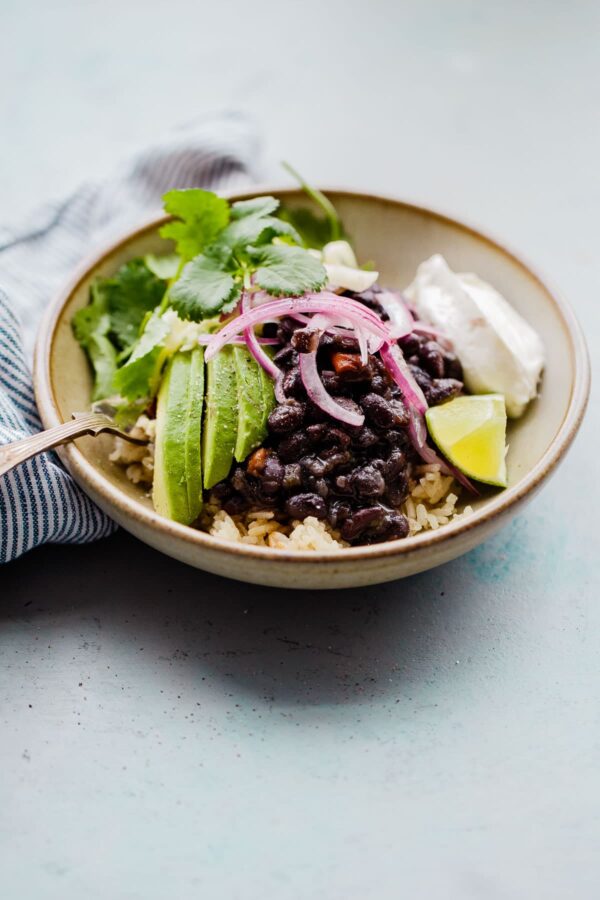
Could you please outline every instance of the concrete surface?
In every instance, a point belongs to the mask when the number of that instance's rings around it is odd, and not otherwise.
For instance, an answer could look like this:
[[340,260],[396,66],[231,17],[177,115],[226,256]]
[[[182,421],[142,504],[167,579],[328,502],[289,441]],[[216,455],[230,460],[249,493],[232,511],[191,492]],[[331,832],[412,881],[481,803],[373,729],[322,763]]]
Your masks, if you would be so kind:
[[[88,548],[42,548],[0,572],[0,895],[7,900],[152,900],[156,898],[384,900],[407,897],[551,900],[598,897],[600,786],[598,531],[591,518],[598,499],[596,448],[598,413],[593,402],[581,436],[554,480],[523,516],[484,547],[439,570],[391,585],[335,594],[283,594],[202,575],[156,554],[123,533]],[[594,358],[599,348],[598,293],[600,9],[595,2],[353,2],[305,3],[81,2],[2,1],[0,12],[1,219],[13,221],[41,202],[108,171],[119,157],[171,125],[205,110],[232,105],[254,114],[266,140],[262,171],[272,175],[277,159],[287,157],[313,180],[387,191],[442,208],[491,230],[528,257],[569,297],[586,329]]]

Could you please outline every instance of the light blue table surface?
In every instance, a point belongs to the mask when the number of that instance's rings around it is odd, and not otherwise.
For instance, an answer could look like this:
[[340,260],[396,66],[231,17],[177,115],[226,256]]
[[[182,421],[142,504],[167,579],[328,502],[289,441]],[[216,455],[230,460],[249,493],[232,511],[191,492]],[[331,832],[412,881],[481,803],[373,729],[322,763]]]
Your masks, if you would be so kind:
[[[545,491],[503,532],[480,549],[433,572],[379,587],[335,593],[285,593],[203,575],[155,553],[125,534],[87,548],[43,548],[0,572],[0,896],[5,900],[149,900],[167,897],[221,900],[329,900],[597,898],[600,880],[600,643],[597,410],[594,400],[573,451]],[[2,0],[0,219],[13,222],[41,202],[108,172],[120,157],[185,118],[220,107],[247,109],[264,135],[263,175],[274,175],[278,158],[288,157],[313,181],[386,191],[435,206],[482,226],[521,251],[570,299],[585,329],[594,361],[598,352],[600,177],[600,8],[595,2],[341,2],[121,2]]]

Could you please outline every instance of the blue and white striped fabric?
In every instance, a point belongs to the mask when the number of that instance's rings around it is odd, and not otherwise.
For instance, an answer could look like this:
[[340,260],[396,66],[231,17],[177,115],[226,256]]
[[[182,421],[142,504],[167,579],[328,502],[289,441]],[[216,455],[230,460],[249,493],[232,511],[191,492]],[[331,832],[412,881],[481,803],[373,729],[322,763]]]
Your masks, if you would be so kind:
[[[169,189],[197,186],[226,191],[248,183],[257,153],[255,134],[251,125],[240,115],[228,114],[201,120],[183,128],[124,165],[110,181],[84,186],[65,202],[40,210],[19,231],[0,227],[0,445],[12,442],[42,429],[35,405],[28,362],[34,343],[37,326],[44,309],[74,267],[88,253],[160,209],[161,196]],[[115,526],[72,481],[51,452],[26,462],[0,478],[0,563],[8,562],[42,543],[86,543],[110,534]]]

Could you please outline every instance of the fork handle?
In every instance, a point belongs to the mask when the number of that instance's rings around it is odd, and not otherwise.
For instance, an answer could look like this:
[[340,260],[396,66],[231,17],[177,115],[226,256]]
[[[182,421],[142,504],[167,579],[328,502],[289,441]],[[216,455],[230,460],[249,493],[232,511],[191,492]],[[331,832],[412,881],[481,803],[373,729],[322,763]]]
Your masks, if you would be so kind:
[[97,435],[105,431],[119,432],[112,419],[101,413],[91,412],[77,415],[72,421],[59,425],[36,434],[0,447],[0,477],[19,464],[36,455],[73,440],[86,434]]

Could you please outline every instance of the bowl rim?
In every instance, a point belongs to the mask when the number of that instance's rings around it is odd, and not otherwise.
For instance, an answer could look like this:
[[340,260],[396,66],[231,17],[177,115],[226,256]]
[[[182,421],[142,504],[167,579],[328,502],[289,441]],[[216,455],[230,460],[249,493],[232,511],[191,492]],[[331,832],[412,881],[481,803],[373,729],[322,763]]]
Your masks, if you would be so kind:
[[[74,443],[58,448],[59,455],[75,479],[84,489],[88,488],[129,518],[189,545],[236,556],[278,562],[342,563],[364,559],[372,560],[396,555],[411,556],[443,543],[450,543],[472,529],[479,528],[499,517],[534,493],[540,484],[556,469],[572,443],[584,416],[589,396],[591,379],[589,355],[582,329],[568,303],[523,258],[487,232],[430,207],[406,201],[389,194],[325,186],[323,191],[341,198],[371,200],[427,216],[468,234],[506,256],[542,289],[558,313],[571,347],[574,363],[573,382],[566,413],[553,439],[536,465],[515,484],[492,497],[483,508],[462,519],[455,520],[434,531],[428,531],[402,539],[377,544],[324,551],[283,550],[227,541],[165,518],[122,491],[92,465]],[[55,396],[50,366],[51,354],[57,327],[63,311],[73,294],[92,272],[116,253],[173,217],[161,213],[148,218],[138,226],[129,229],[83,260],[49,305],[39,327],[34,353],[33,377],[36,400],[44,426],[49,428],[62,422]],[[301,195],[297,187],[258,184],[247,189],[223,193],[229,200],[272,193],[280,197]]]

